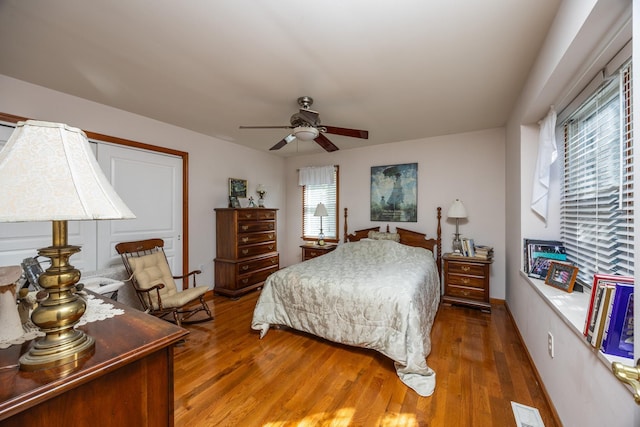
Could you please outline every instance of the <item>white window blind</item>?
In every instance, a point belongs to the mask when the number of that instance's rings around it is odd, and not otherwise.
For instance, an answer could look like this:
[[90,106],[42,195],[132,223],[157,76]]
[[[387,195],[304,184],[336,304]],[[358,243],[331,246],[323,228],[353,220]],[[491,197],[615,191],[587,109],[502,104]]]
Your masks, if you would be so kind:
[[314,216],[316,208],[319,203],[323,203],[327,209],[328,216],[322,218],[322,229],[325,239],[334,240],[338,239],[337,229],[338,219],[338,196],[337,192],[339,177],[339,169],[336,165],[333,170],[334,176],[333,183],[327,184],[311,184],[303,186],[303,238],[308,239],[316,239],[320,233],[321,223],[321,217]]
[[632,99],[631,62],[622,67],[619,73],[608,80],[568,118],[564,125],[564,159],[563,182],[561,197],[561,238],[566,247],[568,258],[579,267],[579,279],[586,284],[591,284],[595,273],[615,274],[633,276],[633,229],[633,162]]

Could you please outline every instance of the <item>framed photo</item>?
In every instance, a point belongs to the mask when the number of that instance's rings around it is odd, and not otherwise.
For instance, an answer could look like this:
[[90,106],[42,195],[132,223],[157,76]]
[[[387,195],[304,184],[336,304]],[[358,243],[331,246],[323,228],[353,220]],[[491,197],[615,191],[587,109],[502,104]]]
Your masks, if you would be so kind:
[[232,208],[240,208],[240,204],[238,198],[234,196],[229,196],[229,207]]
[[233,178],[229,178],[229,197],[235,197],[236,199],[241,198],[247,198],[247,180]]
[[531,267],[531,270],[528,275],[530,277],[540,279],[545,279],[547,275],[551,265],[551,263],[555,261],[551,258],[541,257],[540,256],[536,258]]
[[417,181],[418,163],[377,166],[371,167],[371,182],[370,217],[371,221],[400,222],[417,222]]
[[557,262],[552,262],[549,269],[545,282],[548,285],[553,286],[568,292],[572,293],[578,271],[578,268],[574,266]]

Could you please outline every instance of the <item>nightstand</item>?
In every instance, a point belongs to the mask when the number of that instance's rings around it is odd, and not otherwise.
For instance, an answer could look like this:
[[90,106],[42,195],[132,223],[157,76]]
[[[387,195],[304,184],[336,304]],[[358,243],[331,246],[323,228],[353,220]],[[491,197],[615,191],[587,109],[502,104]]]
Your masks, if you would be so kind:
[[324,255],[334,250],[338,246],[335,244],[326,244],[321,246],[313,243],[307,243],[309,244],[304,244],[300,246],[302,249],[302,261],[304,261]]
[[484,260],[476,258],[447,254],[443,255],[444,265],[443,273],[444,275],[444,293],[442,301],[446,303],[466,305],[487,311],[491,310],[489,295],[490,293],[490,267],[493,260]]

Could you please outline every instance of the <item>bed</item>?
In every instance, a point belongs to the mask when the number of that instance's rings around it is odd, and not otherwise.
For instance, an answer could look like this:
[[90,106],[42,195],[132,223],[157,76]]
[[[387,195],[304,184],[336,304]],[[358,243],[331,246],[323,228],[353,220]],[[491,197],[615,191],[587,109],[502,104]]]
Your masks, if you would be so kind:
[[397,373],[402,382],[422,396],[430,396],[435,388],[435,372],[425,363],[431,349],[430,333],[440,300],[441,208],[437,207],[437,238],[427,239],[425,234],[399,228],[393,233],[382,232],[377,228],[359,230],[349,235],[347,231],[347,208],[345,212],[344,242],[328,254],[281,269],[267,278],[254,310],[251,328],[260,332],[260,338],[264,338],[271,326],[284,326],[315,335],[334,342],[375,350],[392,359]]

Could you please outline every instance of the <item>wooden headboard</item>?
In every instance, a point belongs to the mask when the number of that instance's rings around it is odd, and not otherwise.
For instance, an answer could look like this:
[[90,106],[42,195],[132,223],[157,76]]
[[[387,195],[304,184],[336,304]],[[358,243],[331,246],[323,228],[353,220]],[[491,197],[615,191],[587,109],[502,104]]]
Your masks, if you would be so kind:
[[[400,236],[400,243],[405,245],[424,248],[433,252],[435,256],[439,274],[441,271],[442,245],[441,232],[441,207],[437,207],[437,237],[428,239],[426,234],[413,231],[398,227],[396,227],[396,231]],[[380,227],[374,227],[365,229],[357,230],[352,234],[348,234],[348,208],[344,208],[344,242],[353,242],[361,240],[363,238],[367,238],[370,231],[380,231]],[[386,232],[389,232],[389,225],[386,225]]]

